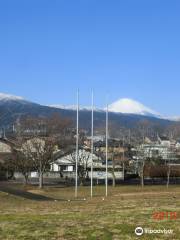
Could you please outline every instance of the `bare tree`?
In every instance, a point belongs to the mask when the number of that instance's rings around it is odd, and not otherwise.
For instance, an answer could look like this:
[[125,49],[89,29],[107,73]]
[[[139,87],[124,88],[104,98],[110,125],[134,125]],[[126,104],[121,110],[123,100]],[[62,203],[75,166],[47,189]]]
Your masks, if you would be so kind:
[[33,116],[22,117],[16,127],[16,132],[17,138],[21,139],[23,138],[42,137],[47,137],[51,136],[56,137],[59,139],[66,137],[64,136],[69,136],[69,134],[67,134],[71,132],[70,126],[71,128],[71,120],[67,118],[62,117],[58,114],[55,113],[49,117],[46,118],[42,117],[31,117]]
[[[78,169],[78,175],[80,182],[81,185],[83,185],[86,179],[90,178],[89,177],[88,172],[89,174],[89,169],[91,161],[90,154],[91,156],[90,152],[83,150],[79,150],[79,154]],[[72,162],[75,167],[76,159],[76,152],[73,151],[72,154],[71,152],[67,159]]]
[[113,150],[112,157],[112,173],[111,171],[112,175],[112,180],[113,178],[112,184],[114,188],[116,185],[116,179],[115,170],[116,164],[114,155],[115,155]]
[[[19,123],[16,132],[17,137],[18,141],[23,142],[20,151],[18,155],[19,160],[18,160],[21,167],[21,172],[23,171],[27,168],[26,164],[30,162],[32,163],[34,169],[38,172],[39,176],[39,187],[42,188],[43,184],[43,175],[45,171],[49,169],[49,164],[52,163],[55,149],[57,144],[61,149],[70,145],[63,143],[66,142],[66,136],[73,137],[70,135],[71,131],[70,127],[72,122],[66,118],[62,118],[59,114],[55,114],[48,118],[42,118],[30,117],[22,118]],[[23,169],[23,163],[24,165],[24,170]]]
[[57,137],[60,139],[64,139],[72,136],[71,134],[72,132],[70,128],[72,124],[72,121],[70,119],[62,117],[58,113],[54,113],[51,117],[46,119],[45,124],[46,129],[46,133],[48,136],[52,136]]
[[53,155],[55,148],[55,143],[53,139],[51,138],[33,138],[29,140],[28,140],[23,144],[22,149],[23,155],[32,162],[34,169],[36,169],[39,175],[39,188],[42,188],[43,186],[43,175],[45,171],[49,169],[50,163],[52,163],[53,159]]
[[20,150],[14,149],[13,152],[13,159],[11,161],[12,167],[13,165],[14,170],[20,172],[24,177],[24,184],[27,185],[29,176],[31,171],[32,171],[33,167],[33,165],[31,159],[28,158],[24,152]]
[[[124,180],[125,166],[128,161],[128,156],[127,158],[128,152],[128,147],[124,145],[124,140],[123,138],[123,142],[119,141],[115,141],[113,140],[109,145],[108,151],[109,161],[110,159],[112,163],[109,167],[108,165],[108,172],[111,173],[112,177],[112,186],[115,187],[116,185],[116,174],[118,171],[122,171],[123,168],[123,178]],[[98,153],[101,158],[105,158],[105,147],[101,148],[99,148]]]
[[[138,166],[138,170],[140,178],[141,186],[143,189],[144,185],[144,178],[145,168],[146,162],[149,158],[150,160],[150,157],[148,157],[143,148],[143,145],[141,146],[137,149]],[[150,153],[150,148],[148,151],[148,156]]]
[[167,185],[166,183],[168,189],[169,187],[170,180],[171,170],[171,165],[169,165],[171,164],[167,165]]
[[119,169],[122,164],[123,158],[120,153],[117,154],[114,148],[111,148],[110,152],[109,154],[112,161],[112,168],[109,167],[108,170],[111,174],[112,176],[112,186],[115,187],[116,185],[116,171],[118,171],[118,167]]
[[167,184],[166,185],[168,189],[169,187],[170,181],[170,177],[173,176],[177,177],[178,175],[179,177],[179,172],[180,168],[179,170],[179,164],[167,164],[166,167],[167,180]]

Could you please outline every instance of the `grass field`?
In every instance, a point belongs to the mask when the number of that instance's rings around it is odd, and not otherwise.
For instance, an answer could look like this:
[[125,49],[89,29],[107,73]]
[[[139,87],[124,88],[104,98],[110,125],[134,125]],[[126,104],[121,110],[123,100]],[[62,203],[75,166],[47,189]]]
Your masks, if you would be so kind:
[[[176,212],[180,214],[180,186],[172,186],[167,190],[165,186],[148,186],[143,189],[137,186],[117,186],[115,189],[109,187],[109,196],[103,200],[105,190],[103,186],[94,188],[95,197],[91,200],[89,196],[90,192],[90,187],[83,187],[79,188],[79,197],[76,201],[73,196],[74,192],[74,188],[59,188],[47,187],[40,191],[38,189],[30,187],[27,190],[33,193],[47,196],[59,200],[45,201],[38,201],[30,200],[3,192],[0,192],[0,240],[20,240],[24,239],[31,240],[57,240],[70,239],[75,240],[80,239],[97,240],[108,240],[145,239],[180,239],[180,221],[179,214],[177,220],[164,219],[160,221],[154,220],[152,216],[154,212]],[[146,234],[138,238],[134,232],[135,228],[139,226],[154,229],[170,229],[174,230],[173,235],[154,234],[150,235]],[[15,188],[23,188],[16,185]]]

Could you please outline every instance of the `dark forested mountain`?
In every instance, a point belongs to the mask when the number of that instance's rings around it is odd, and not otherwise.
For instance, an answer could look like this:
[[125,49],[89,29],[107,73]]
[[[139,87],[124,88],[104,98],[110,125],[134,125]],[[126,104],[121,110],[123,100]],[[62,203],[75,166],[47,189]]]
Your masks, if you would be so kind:
[[[0,94],[0,128],[7,128],[13,125],[19,119],[24,116],[44,117],[48,117],[54,113],[59,113],[63,117],[67,117],[73,120],[73,123],[75,127],[76,115],[76,111],[69,109],[62,109],[53,107],[45,106],[28,101],[20,97],[13,96],[5,94]],[[141,132],[145,129],[150,132],[163,131],[173,124],[173,122],[169,120],[162,119],[150,116],[130,114],[115,113],[111,112],[109,114],[109,118],[110,134],[116,137],[123,131],[125,131],[125,129],[129,129]],[[94,114],[94,120],[95,130],[97,134],[104,134],[105,124],[105,112],[96,110]],[[91,125],[91,111],[85,109],[81,109],[79,114],[80,118],[80,128],[84,129],[88,131]]]

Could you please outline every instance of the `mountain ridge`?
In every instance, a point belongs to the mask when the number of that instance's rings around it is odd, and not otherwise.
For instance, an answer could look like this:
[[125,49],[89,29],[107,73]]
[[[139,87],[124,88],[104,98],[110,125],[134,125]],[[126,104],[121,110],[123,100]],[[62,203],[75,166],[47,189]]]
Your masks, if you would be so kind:
[[[47,106],[42,105],[37,103],[30,102],[23,98],[15,98],[10,95],[5,95],[4,99],[0,100],[0,128],[12,128],[13,124],[17,122],[21,117],[29,116],[34,117],[48,117],[54,114],[59,114],[63,117],[68,118],[72,120],[72,125],[75,129],[76,125],[76,109],[63,109]],[[161,119],[154,116],[153,115],[149,116],[129,113],[125,113],[113,112],[109,111],[109,129],[113,136],[118,136],[122,129],[132,129],[136,132],[135,136],[138,136],[139,132],[143,132],[142,131],[144,124],[149,126],[155,133],[159,129],[163,131],[174,123],[174,122],[167,119]],[[95,134],[99,134],[104,133],[105,129],[106,114],[104,108],[99,111],[95,109],[94,114],[94,122]],[[80,112],[79,117],[80,128],[85,130],[90,134],[91,124],[91,108],[80,108]]]
[[[163,116],[159,113],[146,106],[139,102],[130,98],[122,98],[108,105],[108,111],[114,113],[130,114],[146,116],[154,117],[174,121],[178,121],[180,120],[180,116],[175,116],[165,117]],[[39,106],[53,108],[53,109],[70,110],[74,111],[78,108],[77,107],[76,105],[69,105],[57,104],[45,105],[33,102],[26,99],[20,96],[18,96],[6,93],[0,93],[0,105],[7,103],[31,104],[35,104]],[[79,106],[79,110],[82,111],[90,111],[92,110],[91,106]],[[94,106],[94,111],[97,111],[102,112],[106,111],[106,108],[99,108]]]

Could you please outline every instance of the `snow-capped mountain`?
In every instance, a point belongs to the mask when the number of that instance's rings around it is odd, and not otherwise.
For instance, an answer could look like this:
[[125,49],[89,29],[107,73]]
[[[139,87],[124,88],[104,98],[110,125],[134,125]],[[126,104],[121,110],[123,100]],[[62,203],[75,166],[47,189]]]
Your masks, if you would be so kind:
[[[49,105],[47,106],[59,109],[69,110],[73,110],[73,111],[77,110],[77,106],[75,105],[67,105],[56,104],[52,105]],[[82,111],[91,111],[92,109],[92,107],[90,106],[79,106],[79,110]],[[94,111],[103,111],[105,110],[95,107],[94,106]]]
[[153,110],[145,106],[139,102],[132,99],[127,98],[123,98],[109,105],[109,111],[111,112],[120,113],[129,114],[133,114],[147,116],[151,116],[160,117],[160,114]]
[[[21,97],[0,93],[0,128],[4,127],[8,128],[10,127],[21,118],[29,116],[36,117],[49,117],[55,114],[59,114],[63,117],[68,118],[72,120],[72,124],[76,125],[76,106],[66,106],[60,105],[46,106],[31,102]],[[131,99],[121,99],[116,102],[109,105],[109,118],[111,123],[114,128],[119,129],[123,127],[126,128],[136,128],[141,121],[147,120],[151,125],[156,127],[165,128],[173,123],[170,120],[160,117],[158,113],[145,106],[142,104]],[[79,121],[81,129],[89,130],[91,126],[91,107],[80,107]],[[94,115],[94,122],[96,129],[100,129],[100,133],[105,126],[105,121],[106,117],[104,109],[95,108]]]
[[2,102],[9,101],[19,101],[19,100],[21,101],[24,100],[22,101],[26,100],[22,97],[8,94],[2,93],[0,93],[0,101],[4,101]]
[[[179,121],[180,119],[179,117],[165,117],[150,108],[145,106],[141,103],[132,99],[128,98],[123,98],[109,105],[109,112],[116,113],[126,114],[130,114],[146,116],[150,116],[175,121]],[[34,109],[35,107],[38,108],[48,109],[47,112],[48,112],[50,108],[52,112],[53,110],[57,111],[60,110],[60,111],[64,110],[75,111],[77,107],[76,105],[72,105],[68,106],[59,104],[53,105],[45,106],[29,101],[22,97],[4,93],[0,93],[0,106],[4,106],[14,111],[15,107],[22,110],[23,109],[26,113],[28,108]],[[80,106],[79,109],[81,111],[91,111],[91,106]],[[99,112],[104,112],[105,110],[106,109],[94,107],[94,111]]]
[[[119,113],[126,114],[133,114],[147,116],[162,117],[159,113],[145,106],[139,102],[129,98],[123,98],[109,105],[109,112]],[[64,105],[60,105],[56,104],[57,105],[50,105],[50,107],[54,107],[59,109],[70,110],[76,110],[78,106],[74,105],[70,105],[68,106]],[[90,111],[92,108],[90,106],[86,107],[81,106],[80,105],[79,110],[84,111]],[[96,108],[95,106],[94,110],[97,111],[104,111],[107,109],[105,108]]]
[[176,121],[176,122],[180,121],[180,116],[170,116],[168,117],[163,117],[161,118],[166,119],[172,121]]

